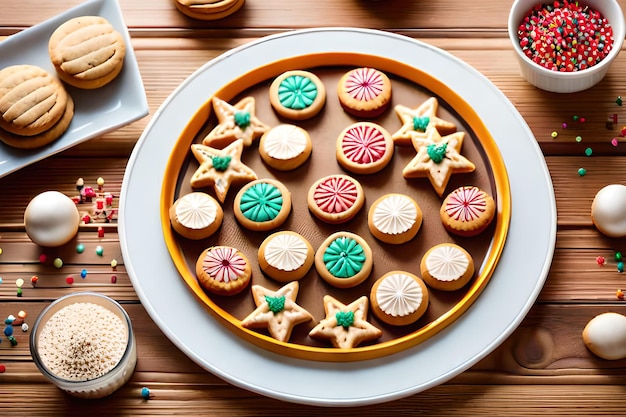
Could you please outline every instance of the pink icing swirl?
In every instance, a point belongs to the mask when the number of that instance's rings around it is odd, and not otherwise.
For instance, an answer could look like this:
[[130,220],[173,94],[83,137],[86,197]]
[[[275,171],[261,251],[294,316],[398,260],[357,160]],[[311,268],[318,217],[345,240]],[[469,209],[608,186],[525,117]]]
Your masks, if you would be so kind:
[[485,193],[477,187],[460,187],[451,193],[447,200],[445,210],[448,215],[453,219],[458,221],[469,222],[480,218],[486,210],[487,203]]
[[223,282],[225,283],[236,280],[243,275],[246,268],[247,263],[245,259],[239,255],[237,249],[230,247],[215,247],[208,251],[203,259],[202,266],[210,277],[219,282]]
[[341,213],[350,209],[354,204],[358,196],[358,190],[356,184],[346,178],[333,176],[318,184],[314,192],[313,197],[316,205],[323,211],[327,213]]
[[379,160],[385,155],[387,146],[383,133],[378,129],[371,125],[357,124],[345,132],[342,141],[342,150],[346,158],[356,163],[363,164],[370,164]]
[[373,99],[380,95],[383,90],[384,82],[381,72],[371,68],[359,68],[351,71],[345,81],[345,88],[347,93],[354,99],[361,101],[368,101]]

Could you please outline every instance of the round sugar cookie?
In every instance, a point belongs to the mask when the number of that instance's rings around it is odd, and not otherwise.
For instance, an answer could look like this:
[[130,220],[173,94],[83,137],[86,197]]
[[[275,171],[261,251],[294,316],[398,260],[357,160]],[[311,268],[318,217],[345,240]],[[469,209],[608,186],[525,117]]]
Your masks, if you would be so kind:
[[242,226],[250,230],[257,231],[266,231],[274,229],[283,224],[289,215],[292,207],[291,200],[291,194],[287,188],[281,182],[271,179],[258,179],[247,184],[239,190],[234,201],[234,213],[235,217]]
[[458,245],[450,243],[443,243],[434,246],[427,251],[420,262],[420,269],[422,277],[428,286],[439,290],[448,291],[454,291],[459,289],[466,285],[473,276],[475,271],[473,259],[467,251]]
[[178,198],[171,207],[169,211],[171,225],[178,234],[188,239],[197,240],[209,237],[215,233],[221,225],[223,220],[223,210],[219,203],[214,198],[207,194],[202,192],[191,192]]
[[275,169],[282,171],[289,171],[297,168],[306,162],[310,156],[312,151],[312,144],[310,136],[306,130],[298,126],[290,124],[281,124],[270,129],[261,136],[259,143],[259,152],[261,157],[266,164]]
[[378,124],[370,122],[357,122],[347,127],[338,135],[336,143],[336,158],[340,165],[346,170],[356,174],[372,174],[380,171],[388,165],[394,153],[394,143],[388,131]]
[[361,68],[356,68],[344,74],[338,83],[337,90],[338,98],[341,105],[345,111],[359,118],[375,118],[379,116],[388,108],[391,101],[392,90],[390,81],[386,74],[374,68],[363,67]]
[[344,223],[350,220],[360,211],[364,204],[365,200],[364,191],[360,183],[355,179],[349,176],[341,174],[334,174],[322,178],[313,183],[309,189],[307,199],[308,208],[315,217],[327,223],[334,224]]
[[269,89],[269,95],[271,106],[279,115],[292,120],[304,120],[312,118],[322,110],[326,101],[326,91],[323,83],[316,75],[307,71],[295,70],[285,72],[274,79]]
[[104,18],[100,16],[81,16],[70,19],[59,26],[51,35],[48,45],[48,52],[59,77],[68,84],[81,89],[94,89],[102,87],[115,79],[122,70],[126,53],[126,46],[122,35]]
[[421,279],[415,275],[404,271],[390,271],[378,279],[372,287],[370,294],[370,302],[374,315],[384,322],[391,325],[400,326],[411,324],[418,320],[427,310],[429,303],[429,295],[427,287]]
[[214,246],[204,250],[197,259],[196,266],[196,275],[201,286],[206,290],[215,294],[228,296],[236,294],[244,290],[251,280],[252,274],[252,269],[247,257],[236,248],[229,246]]
[[415,237],[422,225],[423,215],[421,209],[414,199],[404,194],[390,193],[380,197],[373,203],[368,212],[368,227],[373,236],[385,243],[396,244],[401,244],[409,241]]
[[258,251],[258,259],[259,265],[262,271],[275,280],[282,282],[296,281],[304,277],[313,265],[314,259],[314,252],[313,248],[307,239],[295,232],[291,231],[281,231],[268,236],[262,243]]
[[495,203],[492,197],[478,187],[472,186],[463,186],[454,190],[449,194],[445,198],[440,209],[440,214],[443,225],[451,233],[461,236],[469,237],[477,235],[481,233],[487,228],[494,218],[495,214]]
[[332,234],[322,243],[316,252],[315,257],[315,266],[318,273],[328,284],[338,288],[351,288],[361,283],[367,279],[371,272],[373,265],[373,257],[371,249],[367,242],[359,235],[345,231],[341,231]]

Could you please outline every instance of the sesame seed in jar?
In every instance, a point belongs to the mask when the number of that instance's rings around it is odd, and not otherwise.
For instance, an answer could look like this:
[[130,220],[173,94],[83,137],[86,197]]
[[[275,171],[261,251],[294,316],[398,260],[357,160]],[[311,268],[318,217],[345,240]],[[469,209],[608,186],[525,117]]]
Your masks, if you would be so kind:
[[126,349],[128,341],[128,330],[122,320],[116,315],[107,309],[97,304],[86,302],[68,304],[51,316],[44,326],[39,336],[39,352],[42,362],[50,372],[63,379],[74,381],[85,381],[97,378],[109,372],[118,364]]

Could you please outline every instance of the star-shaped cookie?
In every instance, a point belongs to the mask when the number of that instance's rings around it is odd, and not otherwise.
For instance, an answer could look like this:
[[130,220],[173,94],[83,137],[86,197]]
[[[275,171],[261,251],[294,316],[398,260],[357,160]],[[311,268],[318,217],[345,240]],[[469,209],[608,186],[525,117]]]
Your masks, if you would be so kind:
[[442,196],[452,174],[472,172],[475,170],[475,165],[460,154],[464,136],[464,132],[456,132],[442,137],[436,129],[433,127],[427,129],[427,139],[414,138],[412,141],[417,153],[417,154],[403,170],[403,174],[404,178],[411,178],[428,177],[433,187],[439,196]]
[[348,305],[345,305],[329,295],[325,295],[323,299],[326,317],[319,322],[309,333],[311,337],[330,340],[333,346],[348,349],[358,346],[361,342],[377,339],[382,335],[382,331],[371,324],[367,320],[367,316],[369,304],[367,296],[362,296]]
[[199,168],[195,171],[190,181],[192,188],[201,188],[212,186],[219,201],[223,203],[230,187],[233,182],[249,182],[257,179],[257,175],[249,167],[242,163],[241,158],[244,146],[243,140],[238,139],[223,149],[216,149],[205,145],[197,144],[191,145],[192,153],[200,164]]
[[291,334],[294,326],[311,320],[313,317],[310,313],[295,302],[299,289],[299,285],[297,281],[293,281],[276,291],[272,291],[260,285],[252,285],[252,292],[255,304],[257,307],[252,313],[242,320],[241,325],[246,328],[267,328],[271,336],[279,341],[285,342],[289,340]]
[[394,108],[403,126],[391,136],[395,145],[411,145],[414,138],[425,139],[427,136],[427,128],[434,127],[443,135],[456,132],[456,124],[446,121],[437,117],[439,102],[435,97],[431,97],[414,109],[401,105],[396,105]]
[[214,147],[221,148],[229,144],[238,139],[242,139],[245,146],[250,146],[254,140],[270,129],[255,116],[255,101],[254,97],[246,97],[242,99],[237,103],[233,105],[216,97],[212,97],[212,104],[219,124],[213,128],[203,140],[203,145]]

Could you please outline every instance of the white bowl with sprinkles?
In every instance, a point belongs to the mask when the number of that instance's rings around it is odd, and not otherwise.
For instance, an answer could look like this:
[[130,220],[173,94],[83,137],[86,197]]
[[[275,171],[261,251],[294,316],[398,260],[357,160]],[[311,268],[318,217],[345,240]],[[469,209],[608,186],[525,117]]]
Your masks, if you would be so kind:
[[624,16],[617,0],[586,0],[582,1],[570,0],[543,1],[533,0],[515,0],[511,8],[508,21],[508,33],[518,60],[521,76],[536,87],[550,92],[569,93],[581,91],[591,88],[605,77],[611,64],[621,49],[625,35],[625,27]]
[[101,398],[111,394],[125,384],[133,374],[137,359],[136,352],[136,344],[129,316],[119,303],[108,297],[94,292],[83,292],[67,295],[56,300],[43,310],[34,323],[30,338],[30,348],[33,359],[40,372],[59,388],[71,395],[82,398]]

